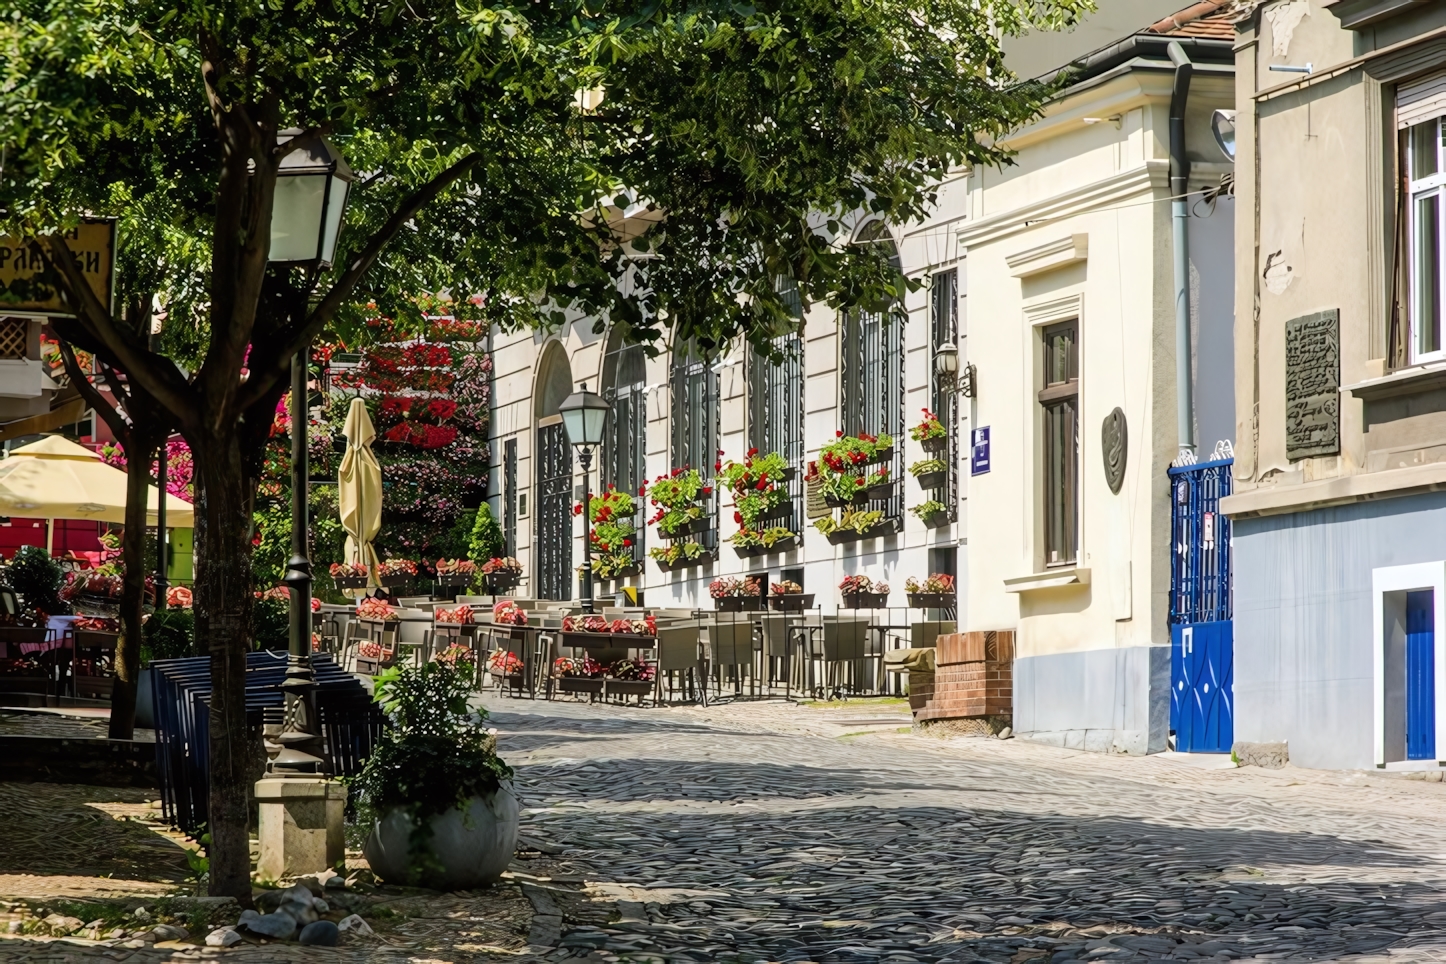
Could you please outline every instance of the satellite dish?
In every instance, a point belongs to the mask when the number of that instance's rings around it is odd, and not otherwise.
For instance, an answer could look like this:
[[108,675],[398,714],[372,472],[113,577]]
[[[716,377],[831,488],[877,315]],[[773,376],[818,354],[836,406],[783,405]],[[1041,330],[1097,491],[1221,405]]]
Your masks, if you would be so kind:
[[1221,151],[1231,161],[1235,160],[1236,148],[1235,110],[1219,109],[1213,112],[1211,123],[1212,132]]

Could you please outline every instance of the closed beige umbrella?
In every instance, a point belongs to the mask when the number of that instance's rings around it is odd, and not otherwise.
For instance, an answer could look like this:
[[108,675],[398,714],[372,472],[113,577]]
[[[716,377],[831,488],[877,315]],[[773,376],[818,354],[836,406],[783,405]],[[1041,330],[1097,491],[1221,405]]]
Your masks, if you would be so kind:
[[343,432],[348,442],[338,475],[338,498],[341,522],[347,534],[345,545],[346,562],[365,564],[369,570],[369,585],[378,586],[377,557],[372,545],[381,528],[382,484],[380,467],[370,446],[376,434],[363,401],[355,397],[350,404]]

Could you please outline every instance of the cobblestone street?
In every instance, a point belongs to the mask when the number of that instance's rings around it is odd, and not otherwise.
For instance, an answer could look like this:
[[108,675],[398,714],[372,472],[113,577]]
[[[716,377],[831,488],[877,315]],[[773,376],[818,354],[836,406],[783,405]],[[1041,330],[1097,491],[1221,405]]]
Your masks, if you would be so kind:
[[833,711],[741,703],[707,709],[639,710],[492,700],[504,754],[520,772],[527,832],[589,866],[592,893],[620,899],[611,924],[564,924],[554,959],[709,961],[1031,961],[1218,958],[1446,960],[1445,786],[1430,782],[1355,773],[1221,768],[1224,758],[1107,757],[1009,741],[911,735],[849,722],[870,715],[866,705]]

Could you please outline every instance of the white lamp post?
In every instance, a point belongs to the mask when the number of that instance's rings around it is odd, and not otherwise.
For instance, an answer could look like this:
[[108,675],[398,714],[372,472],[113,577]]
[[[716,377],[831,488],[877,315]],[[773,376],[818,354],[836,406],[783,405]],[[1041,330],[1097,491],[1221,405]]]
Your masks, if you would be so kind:
[[[609,408],[608,402],[596,393],[587,390],[585,382],[579,391],[571,394],[558,407],[570,442],[578,451],[583,470],[584,493],[583,512],[585,528],[590,526],[590,499],[589,472],[593,447],[601,444]],[[582,595],[583,612],[592,613],[594,609],[590,535],[584,534],[584,565]]]

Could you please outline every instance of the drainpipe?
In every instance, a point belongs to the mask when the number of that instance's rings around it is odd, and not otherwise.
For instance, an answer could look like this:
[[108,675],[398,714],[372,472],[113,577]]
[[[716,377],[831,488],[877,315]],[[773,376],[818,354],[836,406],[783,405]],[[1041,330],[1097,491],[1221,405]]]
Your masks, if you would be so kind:
[[1171,42],[1166,49],[1175,69],[1169,113],[1169,179],[1172,207],[1177,363],[1177,417],[1180,454],[1195,453],[1189,290],[1189,257],[1187,231],[1187,194],[1190,165],[1186,155],[1185,111],[1193,70],[1193,63],[1179,42]]

